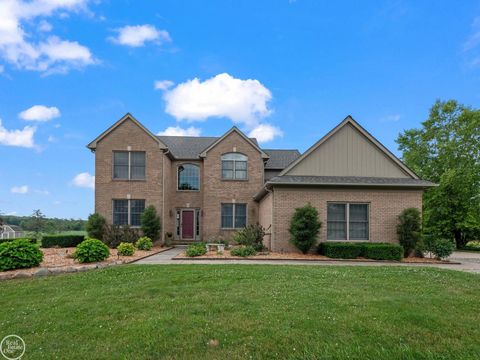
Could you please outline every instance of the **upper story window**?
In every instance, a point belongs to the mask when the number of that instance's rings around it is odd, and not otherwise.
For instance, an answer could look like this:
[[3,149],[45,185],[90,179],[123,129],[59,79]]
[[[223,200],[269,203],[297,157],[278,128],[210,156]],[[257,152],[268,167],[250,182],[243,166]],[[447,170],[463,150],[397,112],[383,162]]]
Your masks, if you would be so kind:
[[113,162],[113,179],[134,180],[145,180],[145,175],[146,159],[145,152],[135,151],[114,151]]
[[189,190],[198,191],[200,187],[199,186],[199,182],[200,182],[199,178],[200,174],[199,166],[192,164],[183,164],[178,166],[177,171],[177,190]]
[[221,163],[222,179],[228,179],[247,180],[247,165],[248,157],[242,154],[238,153],[228,153],[221,156]]

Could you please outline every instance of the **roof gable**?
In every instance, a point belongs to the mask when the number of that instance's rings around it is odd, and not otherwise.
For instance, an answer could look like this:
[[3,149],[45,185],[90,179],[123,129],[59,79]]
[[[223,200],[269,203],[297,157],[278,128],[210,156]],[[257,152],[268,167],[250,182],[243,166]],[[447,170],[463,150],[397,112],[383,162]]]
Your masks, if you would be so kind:
[[125,115],[115,123],[86,146],[93,151],[95,151],[98,142],[100,141],[113,131],[122,124],[127,121],[131,121],[137,125],[141,129],[146,132],[149,136],[159,144],[159,149],[165,149],[167,148],[165,144],[145,127],[129,113]]
[[235,132],[243,138],[253,147],[261,154],[262,158],[267,159],[270,157],[258,146],[256,142],[249,138],[241,131],[235,126],[228,131],[207,147],[200,153],[200,157],[206,157],[208,151],[215,147],[218,144],[228,136],[232,133]]
[[351,116],[347,116],[344,120],[287,167],[278,175],[321,176],[357,176],[403,178],[410,178],[417,179],[419,177],[354,120]]

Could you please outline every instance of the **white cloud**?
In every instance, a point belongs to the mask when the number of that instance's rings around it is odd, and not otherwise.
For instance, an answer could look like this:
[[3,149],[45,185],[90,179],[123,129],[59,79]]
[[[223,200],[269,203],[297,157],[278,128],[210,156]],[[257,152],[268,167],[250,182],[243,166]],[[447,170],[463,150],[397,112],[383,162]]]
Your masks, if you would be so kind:
[[201,133],[201,129],[193,127],[194,126],[184,129],[178,126],[175,127],[168,127],[163,131],[159,132],[158,135],[173,136],[192,136],[199,137]]
[[[55,15],[60,11],[67,12],[76,12],[86,10],[86,6],[89,0],[37,0],[33,1],[17,0],[1,0],[0,5],[0,58],[20,69],[39,71],[48,73],[59,72],[65,73],[71,68],[79,68],[95,62],[89,49],[74,41],[62,40],[55,36],[51,36],[45,41],[39,40],[39,33],[51,30],[51,25],[43,18]],[[25,30],[25,23],[34,27],[36,31],[29,33]],[[37,22],[38,17],[43,19]]]
[[246,80],[237,79],[226,73],[222,73],[215,76],[202,82],[197,78],[185,82],[164,93],[164,99],[166,102],[166,112],[174,117],[178,120],[197,121],[203,121],[210,117],[226,117],[237,123],[241,123],[251,128],[257,125],[260,119],[270,115],[271,111],[268,107],[268,103],[272,98],[271,92],[262,84],[257,80],[250,79]]
[[83,172],[78,174],[73,178],[72,183],[74,186],[94,189],[95,183],[95,176],[93,176],[87,172]]
[[0,144],[2,145],[24,147],[28,148],[32,148],[35,146],[33,137],[35,133],[36,129],[35,127],[27,126],[20,130],[8,130],[2,126],[2,122],[0,118]]
[[263,143],[271,141],[276,137],[282,137],[284,132],[277,127],[276,127],[269,124],[258,124],[253,130],[249,132],[248,136],[254,138],[256,138],[259,143]]
[[22,194],[27,194],[29,189],[27,185],[23,185],[21,186],[15,186],[11,188],[11,193]]
[[56,107],[47,107],[43,105],[35,105],[27,109],[18,114],[21,119],[29,121],[35,121],[44,122],[56,118],[60,116],[60,110]]
[[397,122],[401,119],[401,115],[399,114],[390,114],[392,115],[388,115],[381,119],[383,123],[384,122]]
[[154,82],[154,89],[159,90],[166,90],[173,86],[174,84],[174,82],[169,80],[159,80]]
[[52,135],[49,135],[47,141],[52,143],[57,141],[57,138]]
[[51,194],[50,193],[49,191],[44,189],[44,190],[37,189],[36,191],[35,189],[35,193],[40,194],[38,195],[43,195],[47,196]]
[[115,29],[117,33],[117,37],[109,37],[108,39],[114,43],[127,46],[134,47],[139,47],[144,46],[146,42],[154,42],[160,44],[171,41],[171,38],[168,32],[164,30],[159,30],[153,25],[146,24],[144,25],[130,25]]
[[38,26],[38,30],[42,32],[48,32],[52,31],[53,27],[50,23],[45,20],[41,20]]

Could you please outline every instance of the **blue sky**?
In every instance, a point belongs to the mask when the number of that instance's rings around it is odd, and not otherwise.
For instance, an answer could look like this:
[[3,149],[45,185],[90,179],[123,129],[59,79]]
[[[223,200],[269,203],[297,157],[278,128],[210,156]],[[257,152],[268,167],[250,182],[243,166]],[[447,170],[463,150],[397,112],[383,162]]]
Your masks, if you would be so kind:
[[0,5],[0,151],[2,162],[0,173],[0,212],[26,216],[39,207],[47,216],[85,218],[93,211],[93,191],[90,177],[94,175],[94,156],[84,146],[128,111],[154,132],[220,135],[235,124],[243,130],[264,140],[263,147],[306,149],[349,114],[398,155],[395,139],[401,130],[418,126],[428,115],[428,110],[435,100],[453,98],[477,108],[480,98],[480,1],[328,1],[301,0],[249,1],[173,1],[1,0]]

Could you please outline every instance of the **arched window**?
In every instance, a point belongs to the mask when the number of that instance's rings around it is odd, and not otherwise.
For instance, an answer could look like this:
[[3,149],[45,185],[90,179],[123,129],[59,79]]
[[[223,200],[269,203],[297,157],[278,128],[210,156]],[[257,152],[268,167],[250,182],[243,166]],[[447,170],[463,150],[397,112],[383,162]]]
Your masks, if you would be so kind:
[[199,166],[192,164],[183,164],[178,166],[177,171],[177,190],[199,190]]
[[221,159],[222,163],[222,179],[230,179],[247,180],[247,165],[248,157],[242,154],[238,153],[229,153],[222,155]]

